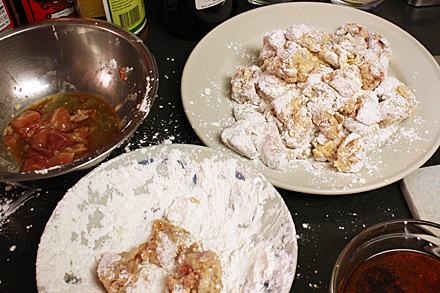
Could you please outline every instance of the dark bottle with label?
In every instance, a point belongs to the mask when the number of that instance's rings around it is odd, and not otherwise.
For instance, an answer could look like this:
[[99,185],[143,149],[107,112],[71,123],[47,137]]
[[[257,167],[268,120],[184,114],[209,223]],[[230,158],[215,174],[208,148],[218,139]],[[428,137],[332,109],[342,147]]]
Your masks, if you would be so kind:
[[165,26],[175,35],[181,38],[189,40],[199,40],[206,34],[216,26],[227,19],[233,16],[237,13],[237,0],[163,0],[163,15]]
[[74,17],[78,16],[76,10],[75,5],[72,0],[14,0],[10,2],[12,2],[16,10],[21,23],[21,24],[33,22],[35,21],[49,19],[65,17]]
[[8,0],[0,0],[0,32],[8,30],[13,28],[19,25],[19,21],[18,16],[16,13],[15,9]]

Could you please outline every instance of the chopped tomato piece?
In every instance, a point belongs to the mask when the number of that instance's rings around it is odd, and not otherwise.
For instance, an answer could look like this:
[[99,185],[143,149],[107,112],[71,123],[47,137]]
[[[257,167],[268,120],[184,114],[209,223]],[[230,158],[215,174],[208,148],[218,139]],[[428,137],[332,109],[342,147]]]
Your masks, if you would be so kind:
[[9,148],[14,148],[17,144],[17,138],[13,135],[6,135],[3,140],[5,145]]
[[64,149],[65,152],[70,152],[76,154],[87,152],[88,150],[87,146],[83,144],[76,144],[72,146]]
[[63,165],[72,162],[75,154],[74,153],[66,152],[55,152],[55,153],[47,162],[45,166],[45,168],[49,168],[51,167]]
[[53,113],[50,119],[50,125],[55,129],[61,132],[69,132],[73,129],[73,125],[71,121],[70,120],[71,117],[68,111],[63,107],[58,107]]
[[32,148],[27,152],[27,156],[22,166],[21,171],[23,172],[27,172],[44,169],[45,162],[49,157],[37,151]]
[[32,110],[27,110],[22,113],[12,121],[11,121],[10,125],[15,129],[19,129],[28,125],[38,120],[41,120],[41,116],[39,112]]
[[50,133],[50,128],[41,128],[37,130],[29,137],[29,138],[28,142],[31,147],[42,148],[47,148],[48,142],[48,137]]
[[115,137],[120,129],[120,119],[110,104],[98,96],[86,93],[72,93],[59,94],[41,101],[21,113],[7,125],[4,131],[3,142],[13,159],[20,168],[20,172],[31,172],[55,166],[66,164],[83,157],[106,144]]
[[27,153],[27,157],[22,167],[22,172],[29,172],[33,171],[40,170],[52,167],[59,166],[72,162],[74,158],[74,153],[64,152],[54,152],[53,155],[48,156],[41,153],[32,149]]
[[126,81],[127,79],[127,74],[125,69],[121,67],[118,67],[119,74],[122,81]]
[[66,147],[73,145],[72,141],[68,136],[63,134],[59,132],[54,129],[51,129],[49,134],[48,137],[48,148],[54,151],[60,151]]
[[84,126],[82,127],[76,128],[76,129],[72,131],[69,135],[72,140],[76,142],[85,143],[86,143],[86,139],[90,131],[89,127]]
[[39,112],[32,110],[28,110],[26,111],[25,111],[13,120],[10,124],[15,131],[16,131],[20,138],[27,138],[31,135],[33,131],[37,129],[43,125],[43,121]]
[[93,118],[95,111],[94,109],[77,109],[77,111],[71,116],[70,121],[75,122],[80,122],[85,120],[89,118]]

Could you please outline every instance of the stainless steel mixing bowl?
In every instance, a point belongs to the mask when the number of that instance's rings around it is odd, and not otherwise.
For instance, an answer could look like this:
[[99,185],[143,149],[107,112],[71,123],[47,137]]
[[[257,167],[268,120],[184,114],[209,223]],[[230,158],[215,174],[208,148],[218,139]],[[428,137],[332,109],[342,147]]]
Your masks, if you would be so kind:
[[[4,130],[8,123],[23,110],[41,99],[63,92],[73,91],[97,94],[105,98],[114,106],[122,121],[120,133],[108,145],[86,157],[65,165],[37,172],[19,173],[1,139],[0,144],[0,182],[13,181],[25,181],[53,177],[73,171],[89,168],[103,161],[108,155],[134,132],[148,114],[157,91],[158,81],[158,71],[156,62],[150,51],[138,37],[120,27],[104,21],[76,18],[69,18],[35,22],[0,34],[0,131]],[[122,78],[119,71],[120,67],[127,72],[127,79]]]

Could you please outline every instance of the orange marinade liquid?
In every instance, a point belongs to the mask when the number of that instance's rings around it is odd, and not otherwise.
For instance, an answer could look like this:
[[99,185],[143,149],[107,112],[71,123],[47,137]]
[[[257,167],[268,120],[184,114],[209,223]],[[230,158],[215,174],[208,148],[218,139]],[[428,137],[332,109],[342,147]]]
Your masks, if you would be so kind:
[[362,263],[351,272],[345,282],[338,288],[338,292],[345,293],[369,292],[392,293],[398,292],[407,293],[436,293],[440,292],[440,259],[431,256],[427,254],[411,250],[391,250],[374,256]]

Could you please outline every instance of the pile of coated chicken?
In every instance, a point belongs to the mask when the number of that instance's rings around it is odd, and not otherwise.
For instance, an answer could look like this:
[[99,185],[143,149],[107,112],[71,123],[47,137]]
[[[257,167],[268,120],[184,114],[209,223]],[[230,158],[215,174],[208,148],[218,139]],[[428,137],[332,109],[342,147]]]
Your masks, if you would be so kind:
[[404,84],[394,77],[387,75],[389,60],[392,54],[389,41],[379,33],[369,32],[366,27],[355,23],[345,23],[336,33],[330,34],[305,25],[293,25],[284,31],[276,30],[265,35],[263,39],[263,45],[260,55],[262,66],[238,66],[232,80],[232,89],[231,98],[237,103],[233,110],[236,122],[222,131],[221,138],[224,144],[238,153],[250,159],[259,159],[267,166],[274,169],[283,169],[293,160],[311,158],[320,161],[327,161],[339,172],[359,172],[364,165],[364,160],[366,155],[365,142],[382,128],[390,127],[411,116],[417,100],[411,90]]

